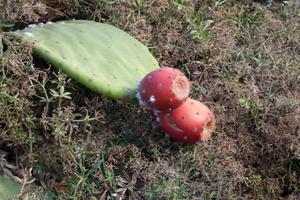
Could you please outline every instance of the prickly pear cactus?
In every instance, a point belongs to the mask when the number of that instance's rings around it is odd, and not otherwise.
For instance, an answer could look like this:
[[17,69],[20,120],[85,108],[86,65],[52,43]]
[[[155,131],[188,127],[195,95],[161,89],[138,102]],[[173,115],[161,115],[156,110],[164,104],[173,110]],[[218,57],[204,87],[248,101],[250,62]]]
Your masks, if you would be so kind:
[[130,100],[134,99],[137,89],[137,82],[141,80],[146,74],[160,67],[156,60],[145,46],[125,32],[111,25],[82,20],[73,20],[71,21],[65,21],[57,23],[51,23],[36,25],[32,25],[20,31],[10,33],[24,40],[33,41],[35,53],[44,59],[60,69],[72,78],[89,88],[99,93],[115,99]]
[[[22,184],[17,183],[10,179],[4,176],[0,175],[0,199],[3,200],[15,199],[19,199],[18,196],[20,194],[22,186],[20,185]],[[27,188],[23,190],[24,194],[22,199],[39,200],[52,200],[54,199],[51,195],[50,193],[47,193],[35,187],[30,187],[32,188]]]
[[21,189],[21,185],[17,183],[12,181],[9,179],[5,177],[0,175],[0,199],[5,199],[16,198],[18,194],[19,194]]

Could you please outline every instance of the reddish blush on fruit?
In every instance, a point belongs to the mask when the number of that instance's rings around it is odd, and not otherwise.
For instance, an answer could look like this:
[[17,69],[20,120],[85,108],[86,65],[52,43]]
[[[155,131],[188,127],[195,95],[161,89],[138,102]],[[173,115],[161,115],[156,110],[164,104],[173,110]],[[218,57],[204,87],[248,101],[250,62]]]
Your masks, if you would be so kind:
[[145,104],[152,109],[155,109],[161,111],[170,111],[176,108],[182,104],[188,97],[190,92],[190,84],[188,79],[180,70],[172,68],[166,67],[151,72],[144,77],[139,86],[138,97],[141,103],[141,104]]
[[207,106],[200,102],[192,99],[188,98],[183,104],[171,112],[169,113],[160,113],[159,118],[159,124],[162,130],[164,131],[176,140],[186,143],[192,144],[201,141],[206,141],[211,137],[211,133],[215,130],[215,118],[211,110]]

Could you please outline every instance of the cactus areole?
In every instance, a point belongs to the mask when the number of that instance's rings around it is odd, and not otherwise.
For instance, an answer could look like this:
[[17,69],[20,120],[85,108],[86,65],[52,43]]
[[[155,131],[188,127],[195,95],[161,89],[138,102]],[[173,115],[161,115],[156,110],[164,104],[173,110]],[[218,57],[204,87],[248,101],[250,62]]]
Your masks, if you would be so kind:
[[142,99],[142,104],[146,104],[149,107],[161,111],[170,111],[176,108],[182,104],[186,100],[189,95],[190,91],[190,84],[186,76],[182,72],[177,69],[167,67],[161,68],[147,74],[141,82],[139,89],[139,94],[141,101]]
[[211,134],[215,128],[215,121],[214,116],[211,110],[201,102],[188,98],[183,104],[171,112],[169,113],[161,113],[159,116],[159,121],[160,127],[174,139],[182,142],[191,144],[196,143],[200,141],[205,141],[209,139]]

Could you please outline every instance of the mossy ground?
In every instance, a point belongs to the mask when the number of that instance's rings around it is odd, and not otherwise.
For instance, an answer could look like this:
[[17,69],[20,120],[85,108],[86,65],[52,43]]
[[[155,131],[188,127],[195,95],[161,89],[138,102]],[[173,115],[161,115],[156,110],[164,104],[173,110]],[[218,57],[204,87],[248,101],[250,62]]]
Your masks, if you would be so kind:
[[300,199],[300,10],[294,1],[275,1],[270,7],[259,1],[243,0],[213,0],[209,1],[161,0],[157,1],[135,0],[130,1],[92,0],[55,0],[27,1],[5,0],[0,3],[1,17],[0,26],[3,31],[14,30],[24,27],[28,24],[69,19],[86,19],[112,24],[128,32],[149,47],[162,66],[167,66],[181,69],[192,82],[192,97],[204,102],[214,111],[217,121],[217,129],[210,141],[195,146],[179,144],[168,138],[156,127],[147,111],[142,110],[137,106],[111,100],[90,91],[73,81],[50,65],[32,54],[32,47],[0,33],[3,44],[0,49],[1,60],[0,77],[0,169],[7,173],[2,163],[7,162],[18,167],[10,170],[13,175],[21,178],[26,175],[36,178],[36,184],[50,191],[60,199],[105,199],[109,198],[140,199]]

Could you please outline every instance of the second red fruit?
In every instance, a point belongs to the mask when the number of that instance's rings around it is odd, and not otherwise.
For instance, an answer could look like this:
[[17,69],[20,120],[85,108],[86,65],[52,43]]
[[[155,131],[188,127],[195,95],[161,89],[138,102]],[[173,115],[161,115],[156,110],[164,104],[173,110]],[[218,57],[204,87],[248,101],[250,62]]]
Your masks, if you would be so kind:
[[209,139],[211,135],[215,128],[215,119],[213,114],[211,110],[207,106],[200,102],[192,99],[188,98],[183,104],[171,112],[169,113],[160,113],[157,119],[161,128],[173,138],[179,141],[192,144],[200,141],[204,141]]

